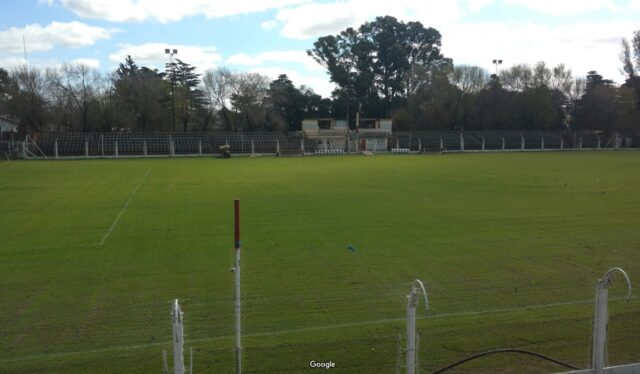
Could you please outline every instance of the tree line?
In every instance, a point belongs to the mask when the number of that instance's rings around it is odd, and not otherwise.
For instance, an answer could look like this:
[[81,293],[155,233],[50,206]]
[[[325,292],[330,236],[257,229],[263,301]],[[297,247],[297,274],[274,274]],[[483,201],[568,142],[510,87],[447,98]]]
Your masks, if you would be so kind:
[[165,65],[164,71],[138,65],[130,55],[113,72],[105,74],[81,64],[68,64],[42,69],[23,66],[9,71],[0,67],[0,114],[17,122],[21,133],[52,131],[144,131],[300,131],[303,118],[331,117],[349,120],[353,128],[357,111],[363,117],[389,117],[394,119],[394,130],[550,130],[576,129],[605,131],[640,131],[640,30],[635,32],[630,40],[622,39],[620,59],[626,82],[619,86],[592,70],[584,77],[576,77],[564,65],[552,66],[539,62],[534,65],[518,64],[493,74],[478,66],[456,65],[441,52],[441,35],[436,29],[425,27],[419,22],[402,22],[388,15],[332,35],[320,37],[306,53],[325,68],[330,80],[337,85],[330,98],[323,98],[308,87],[296,85],[284,74],[272,81],[262,74],[231,71],[224,67],[198,74],[195,66],[178,59]]

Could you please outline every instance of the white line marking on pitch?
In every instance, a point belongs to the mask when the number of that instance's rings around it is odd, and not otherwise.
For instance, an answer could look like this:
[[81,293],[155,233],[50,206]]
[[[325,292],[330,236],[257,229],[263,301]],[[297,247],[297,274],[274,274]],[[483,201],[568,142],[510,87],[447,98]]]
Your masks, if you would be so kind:
[[[35,360],[40,359],[47,359],[87,354],[117,351],[127,351],[171,344],[171,340],[168,341],[124,346],[114,346],[101,349],[45,354],[26,356],[8,359],[0,359],[0,363]],[[518,307],[462,312],[455,312],[424,316],[417,316],[421,319],[428,319],[456,317],[520,311],[549,308],[572,305],[591,304],[595,302],[592,298],[591,300],[585,300],[532,305]],[[402,317],[348,323],[319,326],[260,333],[243,334],[243,337],[260,337],[291,334],[313,331],[336,329],[355,327],[405,321],[407,319]],[[191,339],[184,340],[187,343],[191,343],[234,339],[233,335]],[[637,301],[638,296],[630,298]]]
[[113,230],[117,224],[120,218],[139,189],[148,175],[152,168],[150,166],[149,168],[139,182],[130,195],[128,199],[121,210],[118,214],[110,227],[103,237],[98,246],[102,246]]

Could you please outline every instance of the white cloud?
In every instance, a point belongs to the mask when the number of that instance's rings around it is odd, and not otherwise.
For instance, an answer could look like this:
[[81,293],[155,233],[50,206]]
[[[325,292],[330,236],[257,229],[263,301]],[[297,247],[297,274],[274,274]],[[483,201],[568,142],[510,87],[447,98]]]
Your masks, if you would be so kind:
[[629,7],[633,9],[633,10],[640,11],[640,0],[629,0]]
[[618,70],[619,65],[620,37],[630,34],[637,26],[634,22],[612,22],[564,25],[553,27],[530,23],[483,23],[462,25],[454,23],[443,28],[443,53],[447,56],[453,58],[456,64],[470,64],[482,66],[493,72],[494,68],[491,62],[495,58],[504,60],[503,68],[520,63],[534,64],[539,61],[543,61],[550,65],[562,63],[573,70],[575,76],[584,76],[589,70],[596,70],[607,78],[621,81],[622,77]]
[[210,0],[182,0],[178,1],[172,0],[57,0],[65,7],[81,17],[109,20],[115,22],[140,22],[146,20],[156,20],[163,23],[177,21],[193,15],[203,15],[208,18],[217,18],[266,11],[304,2],[308,0],[251,0],[229,1],[220,0],[216,1]]
[[308,39],[329,34],[335,34],[349,27],[357,27],[379,15],[390,15],[405,21],[420,21],[427,25],[446,23],[458,19],[460,15],[460,10],[457,0],[444,1],[428,0],[419,1],[409,0],[394,0],[392,7],[387,0],[348,0],[343,2],[327,3],[309,3],[280,10],[276,16],[276,20],[284,25],[281,31],[281,35],[295,39]]
[[69,61],[74,64],[79,64],[88,66],[90,68],[95,69],[99,69],[100,67],[100,62],[98,59],[86,58],[80,58]]
[[296,70],[289,69],[278,67],[256,67],[248,70],[248,71],[262,74],[267,76],[272,80],[277,79],[279,75],[284,74],[292,81],[295,86],[299,86],[304,85],[313,89],[314,92],[326,98],[331,96],[331,92],[335,89],[335,85],[329,81],[327,77],[323,76],[318,76],[303,74]]
[[250,56],[246,54],[237,54],[229,57],[226,62],[230,64],[250,66],[262,65],[268,62],[286,62],[302,64],[306,70],[323,70],[325,69],[316,62],[304,51],[290,50],[292,51],[270,51],[261,53],[254,56]]
[[532,10],[556,16],[571,15],[592,11],[600,10],[604,9],[613,10],[619,9],[613,0],[538,0],[504,0],[505,3],[524,6]]
[[495,3],[496,0],[466,0],[466,4],[468,9],[472,11],[477,11],[486,6]]
[[47,51],[57,47],[79,48],[91,45],[102,39],[109,39],[117,30],[91,26],[77,21],[67,23],[57,22],[52,22],[44,27],[39,24],[33,24],[25,26],[21,28],[13,27],[0,32],[0,50],[10,53],[19,53],[23,52],[23,36],[28,52],[41,51]]
[[153,67],[163,70],[166,63],[169,62],[169,56],[165,54],[165,48],[177,49],[178,53],[175,57],[198,68],[199,74],[205,70],[215,68],[222,58],[217,52],[216,47],[206,47],[186,45],[179,45],[163,43],[147,43],[139,45],[121,45],[119,50],[109,56],[110,60],[117,63],[121,63],[125,60],[127,55],[131,55],[138,65]]
[[274,20],[270,20],[272,21],[266,21],[261,23],[261,28],[267,31],[271,30],[278,26],[278,22]]

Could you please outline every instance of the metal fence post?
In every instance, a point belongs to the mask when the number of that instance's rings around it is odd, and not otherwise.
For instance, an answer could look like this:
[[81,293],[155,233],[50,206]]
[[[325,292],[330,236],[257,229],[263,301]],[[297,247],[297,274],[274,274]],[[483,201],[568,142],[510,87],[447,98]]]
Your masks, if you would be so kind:
[[544,136],[542,136],[541,139],[541,149],[544,150],[545,148],[544,140]]
[[504,152],[505,148],[505,138],[506,137],[502,136],[502,149]]
[[88,142],[89,141],[85,140],[85,158],[88,158],[89,156],[89,151]]
[[460,147],[461,151],[464,151],[465,150],[465,146],[464,141],[463,132],[460,132]]
[[58,143],[57,138],[54,143],[54,154],[56,159],[58,159],[59,156],[58,151]]
[[115,140],[114,153],[115,157],[118,158],[118,142],[119,141]]

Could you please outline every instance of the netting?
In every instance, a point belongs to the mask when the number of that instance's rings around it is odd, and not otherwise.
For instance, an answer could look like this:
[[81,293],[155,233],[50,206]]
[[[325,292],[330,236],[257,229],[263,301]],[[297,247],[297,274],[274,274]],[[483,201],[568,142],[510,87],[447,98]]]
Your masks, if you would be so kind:
[[[221,146],[230,145],[232,154],[337,154],[358,152],[364,150],[374,152],[386,152],[395,149],[408,149],[411,153],[434,150],[460,151],[539,150],[554,150],[614,148],[627,144],[616,140],[621,138],[602,139],[600,135],[590,132],[571,132],[535,131],[525,132],[503,131],[423,131],[421,132],[396,132],[392,134],[360,134],[352,132],[341,138],[306,137],[303,133],[44,133],[28,138],[26,157],[73,157],[77,158],[102,157],[151,157],[198,156],[218,154]],[[343,152],[325,152],[329,150]]]

